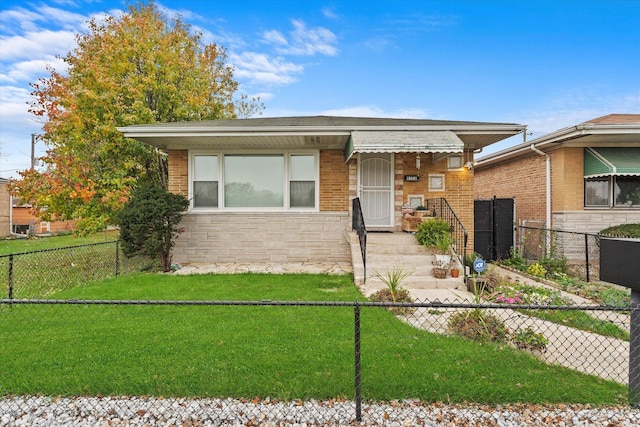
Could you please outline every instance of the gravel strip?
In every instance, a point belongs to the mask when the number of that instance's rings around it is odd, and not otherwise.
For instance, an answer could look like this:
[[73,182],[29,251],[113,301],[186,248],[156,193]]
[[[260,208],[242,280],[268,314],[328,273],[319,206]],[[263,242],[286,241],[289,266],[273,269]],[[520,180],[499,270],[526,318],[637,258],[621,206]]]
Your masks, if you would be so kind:
[[411,400],[362,405],[362,424],[355,423],[355,402],[338,399],[322,401],[291,401],[285,402],[269,399],[205,399],[122,397],[87,397],[65,398],[33,397],[7,397],[0,399],[0,427],[29,426],[97,426],[101,427],[122,426],[178,426],[182,427],[229,426],[298,426],[302,427],[352,425],[401,427],[418,425],[431,426],[588,426],[621,427],[640,426],[640,411],[627,407],[592,408],[587,405],[559,405],[549,406],[530,404],[499,406],[429,404]]

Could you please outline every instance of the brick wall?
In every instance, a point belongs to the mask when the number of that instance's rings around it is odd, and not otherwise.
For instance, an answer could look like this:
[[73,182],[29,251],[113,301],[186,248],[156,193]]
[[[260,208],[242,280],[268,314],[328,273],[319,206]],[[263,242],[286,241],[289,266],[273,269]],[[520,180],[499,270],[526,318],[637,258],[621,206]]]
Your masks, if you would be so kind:
[[575,147],[571,148],[562,148],[551,153],[552,171],[552,201],[553,211],[582,210],[584,205],[584,148],[580,147]]
[[[401,188],[400,192],[402,201],[400,205],[408,202],[409,195],[424,195],[425,203],[427,199],[443,198],[447,200],[469,234],[469,248],[473,247],[474,220],[473,214],[474,186],[473,188],[474,176],[473,172],[463,168],[449,170],[447,166],[447,160],[443,159],[434,163],[432,154],[421,154],[421,167],[419,171],[416,167],[416,154],[412,153],[396,154],[396,189]],[[428,184],[428,174],[445,174],[445,191],[429,191]],[[420,180],[416,182],[404,182],[404,175],[420,175]]]
[[0,184],[0,237],[8,236],[10,233],[10,219],[11,201],[10,192],[9,194],[7,183],[3,180]]
[[322,150],[320,153],[320,167],[319,165],[320,181],[319,193],[320,201],[319,211],[340,212],[345,212],[349,210],[349,197],[350,177],[349,166],[345,163],[342,150]]
[[182,195],[188,198],[188,187],[189,183],[188,178],[188,150],[168,150],[168,173],[169,177],[168,190],[173,193]]
[[517,224],[520,224],[522,220],[534,220],[545,221],[546,213],[546,168],[545,157],[534,153],[530,156],[499,165],[474,169],[474,198],[486,200],[494,197],[503,198],[515,198]]

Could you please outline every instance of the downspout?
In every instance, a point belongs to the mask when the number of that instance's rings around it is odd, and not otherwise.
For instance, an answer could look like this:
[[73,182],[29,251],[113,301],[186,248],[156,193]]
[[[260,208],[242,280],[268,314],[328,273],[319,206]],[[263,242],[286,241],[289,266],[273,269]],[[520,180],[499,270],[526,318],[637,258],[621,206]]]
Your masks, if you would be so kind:
[[[545,181],[546,203],[546,209],[545,216],[546,228],[549,229],[551,228],[551,165],[550,156],[546,153],[543,152],[536,147],[534,143],[530,147],[532,151],[540,155],[545,156],[546,164],[546,177]],[[546,245],[547,255],[549,254],[550,246],[550,240],[548,235],[546,241]]]

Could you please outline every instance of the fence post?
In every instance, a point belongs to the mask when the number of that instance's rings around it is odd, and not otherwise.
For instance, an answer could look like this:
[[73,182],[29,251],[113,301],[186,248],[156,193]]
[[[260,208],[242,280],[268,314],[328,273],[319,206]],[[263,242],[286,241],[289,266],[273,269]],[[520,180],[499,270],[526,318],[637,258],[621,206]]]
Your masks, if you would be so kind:
[[631,294],[630,336],[629,351],[629,401],[630,405],[636,408],[640,408],[640,291],[632,289]]
[[589,283],[590,281],[590,274],[589,257],[588,238],[588,234],[584,233],[585,243],[585,253],[586,273],[586,282]]
[[13,254],[9,254],[9,263],[8,282],[8,299],[13,299]]
[[119,240],[116,240],[115,243],[115,276],[118,277],[119,273]]
[[356,302],[354,306],[354,327],[355,325],[354,333],[355,355],[355,400],[356,422],[361,422],[362,416],[361,399],[362,401],[361,390],[361,364],[360,341],[360,305]]

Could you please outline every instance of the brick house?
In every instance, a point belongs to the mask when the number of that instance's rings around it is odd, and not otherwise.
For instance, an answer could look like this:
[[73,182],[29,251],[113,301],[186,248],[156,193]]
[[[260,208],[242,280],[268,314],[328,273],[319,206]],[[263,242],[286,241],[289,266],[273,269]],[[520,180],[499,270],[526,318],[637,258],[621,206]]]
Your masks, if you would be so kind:
[[11,230],[10,226],[11,222],[11,197],[8,188],[8,180],[4,178],[0,178],[0,237],[9,236]]
[[59,221],[54,219],[53,221],[43,221],[34,214],[32,205],[22,204],[19,199],[13,199],[11,226],[13,233],[24,234],[32,233],[36,235],[42,235],[66,233],[71,232],[75,229],[76,221],[72,220]]
[[560,130],[498,152],[478,158],[474,166],[475,177],[474,192],[476,199],[503,198],[516,198],[516,225],[529,225],[571,231],[595,233],[610,226],[626,223],[640,223],[640,114],[611,114]]
[[118,128],[125,135],[163,150],[168,154],[170,191],[185,195],[190,201],[190,207],[181,224],[185,231],[176,239],[173,260],[180,263],[216,263],[241,261],[259,263],[350,262],[350,247],[345,233],[351,229],[351,200],[359,196],[368,230],[393,231],[400,229],[402,218],[402,205],[406,203],[423,204],[427,199],[445,197],[472,237],[473,233],[473,171],[463,166],[473,161],[474,151],[523,131],[525,126],[516,124],[428,120],[313,116],[242,119],[141,125]]

